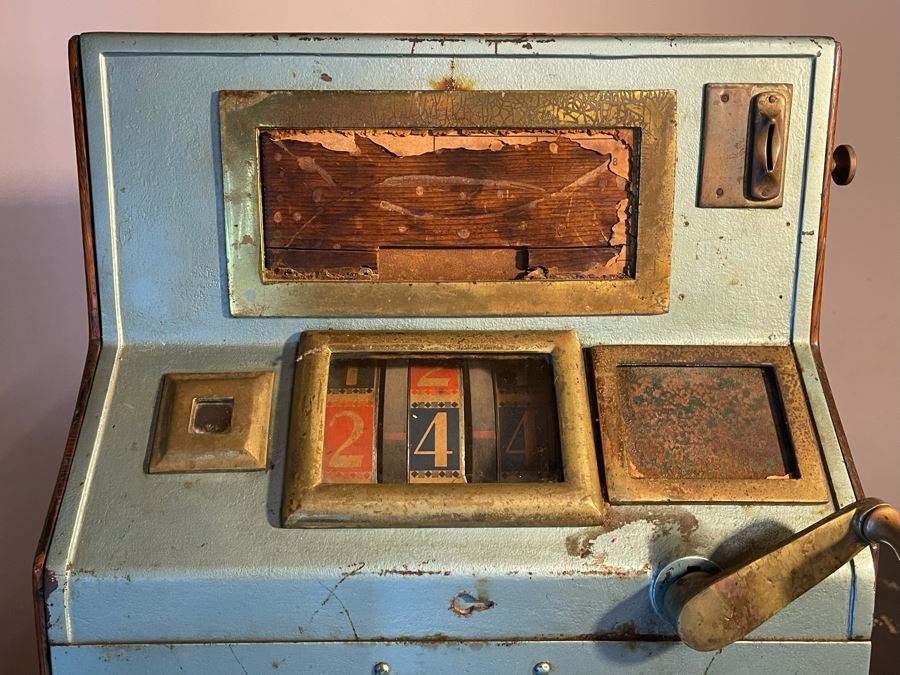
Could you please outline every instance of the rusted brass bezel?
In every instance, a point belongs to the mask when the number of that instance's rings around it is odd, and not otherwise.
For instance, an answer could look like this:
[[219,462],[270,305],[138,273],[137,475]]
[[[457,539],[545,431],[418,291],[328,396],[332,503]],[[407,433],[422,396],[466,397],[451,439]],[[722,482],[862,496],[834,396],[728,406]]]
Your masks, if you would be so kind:
[[[153,443],[148,464],[148,473],[255,470],[265,469],[267,464],[270,419],[274,381],[274,372],[202,373],[168,373],[164,377]],[[197,399],[233,399],[233,411],[229,430],[223,433],[198,433],[191,430],[193,413]]]
[[[829,492],[816,435],[793,351],[790,346],[686,346],[616,345],[591,348],[600,422],[602,451],[608,497],[611,503],[658,502],[753,502],[820,503],[829,500]],[[773,368],[783,407],[783,412],[799,477],[778,479],[668,479],[635,477],[630,470],[625,447],[625,431],[622,417],[621,396],[617,367],[627,365],[741,366]]]
[[[235,316],[470,316],[656,314],[668,311],[674,188],[676,125],[676,94],[670,90],[574,91],[221,91],[219,105],[230,310]],[[357,280],[264,280],[258,132],[268,129],[581,129],[640,128],[637,186],[637,239],[634,278],[602,280],[532,280],[472,282],[392,282]]]
[[[582,353],[574,332],[390,332],[328,332],[304,332],[298,350],[282,507],[282,522],[285,527],[549,526],[571,526],[599,523],[603,510]],[[326,484],[321,482],[325,408],[329,366],[333,354],[365,355],[386,353],[458,356],[466,354],[548,354],[554,374],[564,481],[556,483],[388,484]]]

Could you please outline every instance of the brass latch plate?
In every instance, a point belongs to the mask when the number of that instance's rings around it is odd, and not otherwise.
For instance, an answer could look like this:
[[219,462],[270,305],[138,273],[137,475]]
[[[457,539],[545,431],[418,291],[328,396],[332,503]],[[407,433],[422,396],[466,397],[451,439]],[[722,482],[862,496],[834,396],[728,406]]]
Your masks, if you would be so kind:
[[699,207],[740,208],[779,208],[783,201],[783,188],[792,94],[792,86],[788,84],[706,84],[701,155],[702,165],[698,201]]

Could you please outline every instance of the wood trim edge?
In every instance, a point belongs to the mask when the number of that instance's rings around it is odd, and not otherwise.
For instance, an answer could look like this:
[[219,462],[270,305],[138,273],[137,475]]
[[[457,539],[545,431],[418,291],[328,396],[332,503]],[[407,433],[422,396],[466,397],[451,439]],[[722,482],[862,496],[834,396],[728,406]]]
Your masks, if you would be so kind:
[[820,336],[826,243],[831,184],[831,156],[834,147],[841,71],[842,49],[840,43],[835,43],[835,58],[825,158],[817,256],[816,260],[810,335],[811,348],[818,375],[820,379],[830,415],[849,477],[856,499],[862,499],[865,495],[849,446],[846,434],[842,424],[821,355]]
[[53,534],[68,480],[76,444],[79,436],[101,349],[101,329],[93,231],[93,217],[85,119],[84,96],[80,51],[80,35],[69,38],[68,53],[78,176],[88,317],[88,348],[74,413],[48,511],[38,543],[32,569],[32,581],[39,660],[39,672],[43,675],[51,675],[50,650],[47,629],[46,596],[54,590],[56,581],[46,573],[46,560],[51,538]]

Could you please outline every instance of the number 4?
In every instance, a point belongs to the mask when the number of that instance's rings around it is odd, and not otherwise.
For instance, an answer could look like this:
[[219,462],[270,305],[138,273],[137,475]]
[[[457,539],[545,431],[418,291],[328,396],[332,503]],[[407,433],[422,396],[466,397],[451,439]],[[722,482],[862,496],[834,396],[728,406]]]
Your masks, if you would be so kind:
[[[434,466],[437,468],[446,468],[448,465],[447,457],[453,452],[448,450],[447,425],[447,412],[437,412],[413,451],[415,455],[434,455]],[[423,450],[422,447],[432,430],[434,430],[434,450]]]

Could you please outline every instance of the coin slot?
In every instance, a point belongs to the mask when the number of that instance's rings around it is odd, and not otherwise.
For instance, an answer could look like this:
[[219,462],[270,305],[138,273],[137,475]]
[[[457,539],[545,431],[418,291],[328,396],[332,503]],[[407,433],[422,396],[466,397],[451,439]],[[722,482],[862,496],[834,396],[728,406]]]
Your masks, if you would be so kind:
[[234,398],[193,398],[190,431],[196,434],[225,434],[230,432],[234,408]]

